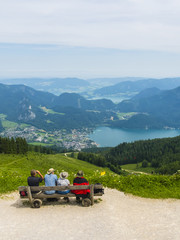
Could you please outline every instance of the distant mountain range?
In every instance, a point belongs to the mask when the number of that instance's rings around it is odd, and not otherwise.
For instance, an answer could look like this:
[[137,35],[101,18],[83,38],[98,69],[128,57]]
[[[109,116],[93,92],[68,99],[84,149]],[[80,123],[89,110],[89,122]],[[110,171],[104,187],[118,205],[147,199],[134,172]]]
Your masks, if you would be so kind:
[[[70,128],[93,127],[101,125],[105,125],[123,128],[156,128],[171,127],[180,128],[180,87],[169,90],[161,90],[155,87],[144,90],[131,99],[123,101],[118,104],[115,104],[111,101],[106,99],[94,100],[88,100],[76,93],[64,93],[59,96],[46,92],[38,91],[24,85],[8,85],[0,84],[0,114],[6,115],[7,120],[19,123],[26,123],[45,130],[53,130],[65,128]],[[128,113],[132,112],[135,113],[126,118],[119,118],[120,113]],[[2,125],[0,120],[0,130],[2,130]]]
[[0,83],[12,85],[25,85],[33,88],[37,90],[44,91],[52,93],[56,95],[59,95],[65,92],[82,93],[86,96],[93,97],[93,92],[94,90],[105,86],[109,86],[120,82],[129,81],[133,81],[142,79],[143,78],[132,77],[110,78],[97,78],[85,80],[85,79],[76,78],[72,78],[68,77],[70,78],[18,78],[0,79]]
[[33,88],[37,90],[50,92],[51,93],[58,95],[61,93],[66,92],[81,92],[88,88],[90,85],[91,84],[87,81],[82,79],[76,78],[14,78],[10,79],[0,79],[0,82],[4,84],[17,85],[22,84]]
[[49,92],[54,94],[58,96],[65,92],[73,93],[77,93],[82,95],[90,99],[104,98],[113,99],[117,99],[114,101],[119,102],[123,99],[128,99],[142,91],[148,88],[153,88],[153,87],[157,88],[161,90],[169,90],[180,86],[180,78],[174,78],[152,79],[146,79],[138,77],[124,77],[119,78],[97,78],[85,80],[86,79],[72,78],[24,78],[4,79],[0,79],[0,82],[4,84],[17,85],[25,85],[30,87],[39,91]]
[[111,86],[104,87],[99,89],[96,89],[94,92],[95,95],[104,96],[112,95],[114,94],[131,92],[132,93],[138,93],[148,88],[152,88],[154,87],[158,88],[162,90],[166,90],[175,88],[179,86],[180,86],[180,78],[166,78],[162,79],[146,79],[134,81],[124,81]]

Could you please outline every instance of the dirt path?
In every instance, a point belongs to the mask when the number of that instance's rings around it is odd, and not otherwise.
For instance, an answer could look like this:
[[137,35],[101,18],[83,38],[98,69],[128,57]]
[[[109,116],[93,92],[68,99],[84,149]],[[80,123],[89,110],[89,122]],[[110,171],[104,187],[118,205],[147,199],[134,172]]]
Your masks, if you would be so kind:
[[143,172],[139,171],[131,170],[121,168],[121,169],[126,171],[127,172],[131,173],[132,174],[137,174],[135,173],[139,174],[138,173],[147,175],[151,175],[152,174]]
[[61,202],[56,205],[45,205],[38,209],[33,209],[20,201],[17,193],[11,194],[11,198],[0,199],[0,239],[3,240],[32,240],[40,239],[47,240],[51,239],[56,240],[77,240],[81,239],[90,240],[180,240],[180,200],[158,200],[146,199],[125,195],[121,192],[109,189],[105,189],[105,195],[102,197],[103,201],[96,203],[93,207],[85,208],[79,205],[73,200],[68,204]]

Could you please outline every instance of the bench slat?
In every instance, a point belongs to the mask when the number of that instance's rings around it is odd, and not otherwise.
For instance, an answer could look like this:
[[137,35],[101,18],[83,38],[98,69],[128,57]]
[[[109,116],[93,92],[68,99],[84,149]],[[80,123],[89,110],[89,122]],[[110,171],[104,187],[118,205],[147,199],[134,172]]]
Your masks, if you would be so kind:
[[[54,191],[60,190],[58,191],[67,190],[71,190],[90,189],[90,186],[92,185],[79,185],[77,186],[53,186],[49,187],[45,186],[34,186],[30,187],[31,191],[45,191],[56,190]],[[27,191],[28,186],[20,186],[19,189],[19,191]],[[100,189],[104,186],[100,185],[94,185],[94,189]]]
[[[72,193],[64,194],[57,194],[57,193],[49,195],[47,194],[42,193],[40,194],[32,194],[32,198],[37,199],[53,198],[69,197],[76,197],[76,195]],[[102,193],[94,193],[94,197],[101,196],[104,194]],[[26,196],[21,196],[21,199],[27,199],[30,197]]]
[[34,194],[32,195],[34,199],[35,198],[41,198],[39,199],[48,198],[54,198],[69,197],[75,197],[76,195],[72,193],[64,194],[56,194],[58,193],[52,194],[47,194],[42,193],[38,194]]

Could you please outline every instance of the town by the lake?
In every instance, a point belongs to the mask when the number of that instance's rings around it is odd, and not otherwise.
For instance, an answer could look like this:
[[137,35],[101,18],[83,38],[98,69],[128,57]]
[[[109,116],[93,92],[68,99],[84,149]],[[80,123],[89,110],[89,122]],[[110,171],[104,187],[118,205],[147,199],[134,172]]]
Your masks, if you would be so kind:
[[48,132],[42,129],[39,129],[33,126],[27,126],[29,127],[21,128],[22,127],[9,128],[2,132],[0,134],[1,137],[5,137],[14,138],[21,137],[26,139],[28,143],[31,143],[37,145],[47,146],[51,146],[55,145],[62,148],[76,150],[80,151],[81,149],[86,148],[96,147],[98,145],[88,137],[89,133],[93,130],[88,128],[76,129],[69,129],[71,130],[62,129]]

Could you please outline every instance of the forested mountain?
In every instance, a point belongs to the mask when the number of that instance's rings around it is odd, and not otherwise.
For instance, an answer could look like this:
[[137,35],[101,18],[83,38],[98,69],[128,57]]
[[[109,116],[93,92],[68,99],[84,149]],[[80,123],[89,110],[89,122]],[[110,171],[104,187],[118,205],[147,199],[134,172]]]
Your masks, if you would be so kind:
[[175,172],[180,169],[180,136],[172,138],[155,139],[151,140],[136,141],[133,143],[125,143],[121,144],[114,148],[113,148],[105,154],[106,161],[111,163],[112,165],[117,166],[125,164],[136,163],[141,162],[145,160],[148,161],[151,166],[157,168],[157,172],[164,174],[171,174]]
[[[159,90],[154,91],[154,95],[152,91],[151,90],[151,94],[143,94],[141,93],[134,98],[130,99],[131,100],[126,100],[118,104],[117,107],[120,112],[137,112],[142,114],[139,117],[138,115],[134,116],[133,117],[130,121],[139,121],[137,122],[143,121],[147,122],[147,126],[149,127],[153,127],[148,124],[152,121],[152,125],[154,125],[153,121],[156,121],[161,125],[172,127],[179,127],[180,125],[180,87],[174,89],[165,91],[157,91]],[[124,123],[122,122],[121,121],[120,125]],[[124,124],[128,124],[127,122]]]
[[112,102],[108,100],[87,100],[77,94],[64,94],[58,97],[50,93],[45,92],[37,91],[29,87],[22,85],[8,85],[0,84],[0,113],[6,115],[8,120],[23,123],[27,123],[32,125],[38,128],[42,128],[46,130],[51,130],[63,128],[93,127],[99,124],[103,124],[108,118],[110,120],[111,114],[108,110],[114,106]]
[[161,129],[167,126],[172,126],[174,125],[169,125],[169,123],[166,119],[160,118],[159,118],[156,116],[151,115],[143,113],[139,113],[126,120],[120,120],[112,121],[111,124],[112,127],[122,128],[131,129]]
[[103,88],[95,90],[94,93],[95,94],[102,96],[105,96],[119,93],[134,92],[139,92],[145,89],[154,87],[158,88],[162,90],[166,90],[175,88],[179,86],[180,86],[180,78],[165,78],[163,79],[146,79],[134,81],[127,81],[118,83],[112,86],[103,87]]
[[103,149],[99,152],[93,149],[91,149],[85,152],[80,152],[78,156],[79,159],[92,163],[98,166],[108,167],[114,172],[122,174],[121,167],[126,164],[137,164],[142,163],[146,164],[145,166],[153,167],[157,173],[164,174],[173,174],[180,170],[180,135],[179,137],[148,140],[144,140],[136,141],[132,143],[127,143],[125,142],[113,148],[107,149],[108,148]]
[[95,110],[93,111],[100,110],[98,111],[113,109],[115,108],[115,104],[111,101],[106,99],[92,100],[87,100],[83,97],[78,94],[74,93],[63,93],[57,98],[56,103],[59,106],[68,107],[72,107],[87,110]]
[[55,96],[52,94],[35,90],[29,87],[22,85],[8,85],[0,84],[0,113],[7,115],[7,119],[14,121],[27,122],[34,120],[34,119],[43,117],[42,114],[43,112],[39,108],[40,105],[50,107],[53,103],[55,100]]
[[151,88],[148,88],[144,90],[143,90],[138,94],[133,97],[132,96],[132,100],[143,98],[145,98],[153,96],[161,93],[162,90],[159,89],[155,87]]

